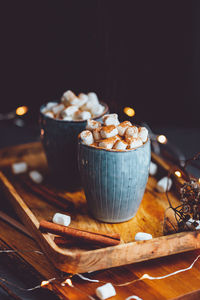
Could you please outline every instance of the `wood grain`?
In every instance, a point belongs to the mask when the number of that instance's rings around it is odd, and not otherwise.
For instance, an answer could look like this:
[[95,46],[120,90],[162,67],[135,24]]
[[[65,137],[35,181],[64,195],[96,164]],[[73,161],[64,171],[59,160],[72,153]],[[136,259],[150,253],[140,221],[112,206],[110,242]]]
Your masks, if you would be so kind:
[[[58,247],[54,241],[54,235],[39,233],[39,223],[42,219],[51,220],[53,215],[58,209],[52,204],[45,202],[44,199],[26,189],[20,176],[13,176],[9,169],[12,162],[21,160],[26,161],[31,169],[38,169],[44,174],[46,174],[46,162],[40,142],[35,144],[13,147],[6,151],[0,152],[0,157],[3,157],[3,162],[0,162],[0,167],[3,167],[4,171],[0,173],[0,180],[5,192],[21,219],[32,233],[44,251],[57,268],[63,271],[71,273],[92,271],[117,266],[123,265],[187,251],[200,247],[200,232],[191,232],[175,234],[168,236],[163,236],[163,222],[165,211],[168,206],[165,195],[157,192],[155,188],[156,182],[155,178],[149,176],[149,179],[144,197],[136,216],[128,222],[117,224],[112,224],[102,223],[93,219],[88,212],[85,197],[83,191],[79,191],[72,193],[63,190],[59,190],[53,186],[49,186],[48,182],[44,184],[46,188],[51,190],[60,197],[65,199],[73,204],[67,211],[59,210],[59,212],[66,212],[71,215],[72,219],[71,227],[91,231],[110,233],[120,233],[122,240],[122,245],[88,251],[80,247],[68,248]],[[153,239],[149,241],[134,242],[134,236],[138,231],[143,231],[153,234]],[[170,195],[171,201],[175,204],[179,203],[176,194],[172,192]]]
[[[199,289],[200,273],[199,275],[200,261],[198,261],[191,270],[165,279],[152,281],[148,280],[135,282],[136,283],[123,287],[116,287],[117,295],[111,299],[116,300],[123,300],[132,295],[136,295],[144,300],[148,300],[183,299],[200,299],[189,297],[199,295],[195,291]],[[144,262],[124,266],[101,271],[85,275],[88,277],[118,284],[138,278],[146,273],[152,276],[161,276],[189,266],[200,251],[194,251],[186,253]],[[66,276],[55,269],[46,256],[30,252],[9,253],[4,255],[4,259],[7,265],[11,267],[20,274],[27,278],[29,287],[39,283],[43,280],[56,277]],[[96,300],[95,293],[95,289],[103,283],[92,283],[84,281],[75,276],[72,280],[73,284],[80,290],[75,290],[67,286],[63,287],[57,282],[48,286],[48,289],[52,290],[58,295],[60,299],[71,300],[86,300],[90,299],[85,294],[81,293],[81,290],[94,297]],[[15,230],[8,224],[0,220],[0,241],[4,240],[7,244],[0,243],[0,248],[10,248],[20,250],[23,244],[27,250],[40,250],[38,244],[20,232]],[[38,274],[32,272],[33,267]],[[32,277],[36,278],[33,284]],[[27,263],[24,268],[24,261]],[[27,264],[31,266],[27,269]],[[24,272],[19,272],[21,268]]]

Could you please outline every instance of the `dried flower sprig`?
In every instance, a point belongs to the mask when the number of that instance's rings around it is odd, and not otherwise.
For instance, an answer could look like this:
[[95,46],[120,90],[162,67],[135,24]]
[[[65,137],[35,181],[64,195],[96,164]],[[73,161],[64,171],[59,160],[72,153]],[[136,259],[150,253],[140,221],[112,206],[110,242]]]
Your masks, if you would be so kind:
[[[166,194],[169,205],[169,208],[173,210],[175,219],[178,226],[174,226],[173,222],[168,221],[173,228],[175,232],[179,232],[191,230],[195,230],[199,224],[200,218],[200,183],[197,179],[190,175],[186,169],[189,164],[194,165],[194,161],[199,160],[200,158],[200,152],[191,158],[187,160],[182,164],[181,169],[185,181],[179,189],[180,200],[181,204],[176,207],[173,207],[169,195],[168,191],[166,191]],[[173,174],[171,169],[168,174],[168,179]],[[166,222],[166,217],[165,220]]]

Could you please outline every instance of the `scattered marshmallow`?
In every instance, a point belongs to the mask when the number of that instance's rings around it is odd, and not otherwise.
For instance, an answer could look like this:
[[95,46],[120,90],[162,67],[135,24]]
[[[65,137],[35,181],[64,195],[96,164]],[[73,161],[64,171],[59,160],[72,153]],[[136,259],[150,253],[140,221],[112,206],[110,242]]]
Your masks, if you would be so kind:
[[138,135],[141,139],[144,144],[147,140],[148,136],[148,130],[144,127],[140,127],[138,131]]
[[97,141],[101,140],[101,133],[100,135],[101,128],[97,128],[93,130],[93,136],[95,141]]
[[34,170],[29,172],[29,176],[32,180],[33,181],[38,184],[42,183],[43,179],[43,176],[38,171]]
[[129,137],[127,138],[126,139],[127,144],[128,142],[129,148],[130,149],[134,149],[139,147],[143,145],[142,140],[139,138]]
[[125,139],[126,139],[130,137],[137,138],[138,136],[138,128],[135,126],[130,126],[126,129],[125,134]]
[[124,136],[125,132],[128,127],[132,126],[131,122],[129,121],[125,121],[121,123],[117,126],[119,135],[122,136]]
[[172,185],[172,179],[167,177],[164,177],[157,182],[157,186],[156,187],[159,192],[163,193],[170,190]]
[[121,150],[125,150],[128,146],[128,144],[123,140],[119,140],[114,144],[113,149]]
[[63,104],[59,104],[57,105],[52,108],[52,112],[56,115],[60,113],[65,107]]
[[94,139],[92,133],[88,130],[84,130],[86,131],[82,131],[80,135],[81,139],[82,140],[84,144],[89,145],[91,145],[94,141]]
[[154,163],[151,161],[150,164],[149,170],[149,174],[153,176],[157,173],[158,166]]
[[92,131],[95,129],[96,129],[101,127],[101,123],[97,121],[93,120],[89,120],[91,119],[87,120],[87,122],[86,129]]
[[195,230],[199,230],[200,228],[200,220],[195,220],[192,218],[191,218],[186,222],[186,226],[187,224],[188,228],[192,228],[193,230],[192,224],[193,222],[197,222],[198,224],[196,228],[195,226]]
[[108,125],[110,126],[103,126],[100,132],[103,139],[104,138],[109,138],[114,136],[118,134],[118,132],[117,127],[113,125]]
[[107,149],[112,149],[115,143],[116,139],[112,137],[110,138],[104,139],[99,142],[99,147]]
[[12,166],[12,171],[14,174],[18,174],[25,173],[27,171],[28,167],[27,163],[25,162],[19,162],[17,163],[13,163]]
[[140,232],[136,233],[135,237],[135,241],[149,240],[152,239],[152,235],[144,232]]
[[65,226],[69,226],[69,225],[71,222],[71,217],[68,215],[63,214],[59,213],[55,213],[52,220],[53,222],[54,223]]
[[107,299],[116,295],[116,293],[115,289],[111,283],[106,283],[105,285],[101,286],[96,289],[96,295],[99,299],[103,300]]
[[118,115],[114,113],[115,114],[112,114],[104,115],[102,119],[103,119],[103,122],[105,126],[114,125],[116,126],[119,125]]

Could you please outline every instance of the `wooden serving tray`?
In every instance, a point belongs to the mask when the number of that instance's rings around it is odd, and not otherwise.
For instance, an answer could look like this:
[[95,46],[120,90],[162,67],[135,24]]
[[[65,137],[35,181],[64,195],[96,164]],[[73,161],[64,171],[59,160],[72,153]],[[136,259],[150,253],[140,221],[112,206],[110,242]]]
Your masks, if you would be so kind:
[[[168,206],[165,194],[159,193],[155,190],[156,179],[152,177],[149,178],[146,190],[143,199],[136,216],[129,221],[118,224],[111,224],[100,222],[94,219],[88,214],[86,201],[83,190],[72,193],[63,190],[59,190],[45,182],[41,185],[37,185],[31,182],[27,174],[21,175],[13,175],[11,171],[11,166],[13,162],[26,161],[30,170],[35,169],[46,175],[47,165],[42,146],[39,142],[7,148],[0,150],[0,182],[12,205],[22,221],[33,235],[42,249],[57,268],[68,273],[81,273],[129,264],[200,248],[200,232],[186,232],[163,236],[163,223],[165,210]],[[54,243],[52,234],[46,233],[42,233],[38,230],[40,219],[51,220],[55,212],[62,212],[71,215],[72,219],[70,226],[81,229],[95,232],[116,233],[120,233],[122,241],[120,245],[98,249],[87,249],[67,246],[67,248],[59,247]],[[141,231],[151,233],[153,237],[153,240],[146,241],[134,242],[134,237],[136,233]],[[153,155],[153,157],[165,170],[169,166],[161,159]],[[171,192],[169,197],[173,203],[177,205],[178,201],[175,193]],[[48,202],[50,198],[58,202],[54,204]]]

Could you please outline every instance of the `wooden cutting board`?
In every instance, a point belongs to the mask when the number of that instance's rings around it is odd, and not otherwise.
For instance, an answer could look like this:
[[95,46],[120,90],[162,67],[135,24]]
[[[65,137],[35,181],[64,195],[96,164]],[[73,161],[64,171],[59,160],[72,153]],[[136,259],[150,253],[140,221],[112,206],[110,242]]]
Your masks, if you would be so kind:
[[[71,193],[67,191],[58,189],[48,182],[46,159],[41,145],[39,142],[2,149],[0,152],[0,182],[5,192],[22,221],[33,234],[40,246],[55,266],[60,270],[71,273],[80,273],[124,265],[191,250],[200,248],[200,232],[187,232],[163,236],[163,223],[165,211],[168,207],[168,203],[165,194],[159,193],[155,190],[156,183],[156,179],[152,177],[149,178],[146,190],[141,204],[136,216],[126,223],[114,224],[102,223],[92,218],[88,212],[84,193],[82,190]],[[55,212],[63,212],[71,215],[72,219],[70,226],[77,228],[96,232],[115,233],[120,233],[122,240],[121,245],[98,249],[85,249],[82,247],[70,247],[70,244],[65,248],[58,247],[54,242],[53,235],[46,233],[41,233],[38,228],[40,219],[51,220]],[[38,170],[44,174],[45,180],[43,184],[37,185],[31,182],[29,178],[28,173],[23,175],[13,175],[11,171],[11,166],[13,162],[26,161],[30,170]],[[134,236],[138,231],[147,232],[153,235],[153,239],[148,241],[134,242]],[[154,159],[166,170],[168,165],[154,155]],[[170,195],[171,201],[175,204],[179,203],[176,195],[173,191]],[[53,199],[56,203],[52,204]]]

